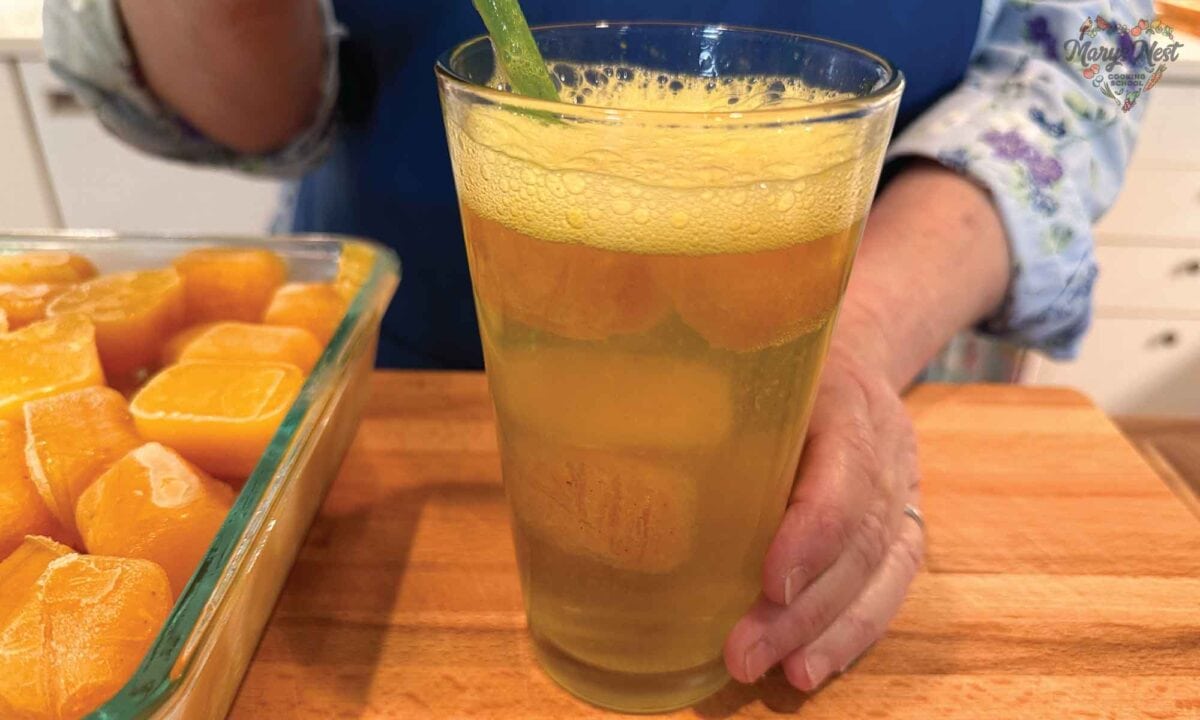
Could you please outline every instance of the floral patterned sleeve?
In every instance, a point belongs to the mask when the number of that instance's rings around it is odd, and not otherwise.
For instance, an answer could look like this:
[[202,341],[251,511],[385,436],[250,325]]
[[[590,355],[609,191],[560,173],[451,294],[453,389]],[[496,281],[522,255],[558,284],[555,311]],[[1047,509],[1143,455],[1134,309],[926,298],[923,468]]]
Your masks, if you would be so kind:
[[[990,191],[1005,225],[1013,268],[1008,296],[1000,312],[982,324],[983,331],[1058,358],[1072,358],[1091,320],[1091,289],[1097,275],[1090,226],[1116,198],[1133,145],[1146,99],[1139,99],[1162,75],[1137,48],[1155,42],[1169,46],[1171,29],[1153,20],[1152,0],[1103,2],[1011,0],[985,4],[980,35],[965,81],[903,132],[889,149],[889,158],[917,156],[933,159],[976,180]],[[1083,61],[1077,49],[1089,42],[1092,48],[1113,48],[1123,61],[1111,67]],[[1140,88],[1123,84],[1127,75],[1144,74],[1146,83]]]

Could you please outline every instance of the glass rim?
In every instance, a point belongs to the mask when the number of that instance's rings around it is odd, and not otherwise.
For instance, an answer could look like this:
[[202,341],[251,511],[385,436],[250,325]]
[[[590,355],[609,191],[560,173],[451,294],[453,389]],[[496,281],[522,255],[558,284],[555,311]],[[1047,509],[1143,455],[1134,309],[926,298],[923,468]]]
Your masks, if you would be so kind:
[[840,49],[876,62],[886,72],[885,81],[862,96],[815,102],[796,107],[741,110],[669,110],[646,108],[618,108],[600,105],[587,105],[533,98],[499,90],[470,80],[454,70],[451,64],[459,55],[490,39],[490,35],[482,34],[463,41],[441,54],[435,64],[435,74],[442,82],[498,104],[525,110],[549,112],[566,117],[600,120],[635,119],[673,124],[704,122],[770,123],[804,121],[831,121],[873,113],[900,98],[905,82],[903,73],[882,55],[853,44],[809,34],[732,24],[667,21],[599,21],[544,24],[530,27],[534,34],[547,31],[596,29],[665,28],[733,31],[761,36],[773,36]]

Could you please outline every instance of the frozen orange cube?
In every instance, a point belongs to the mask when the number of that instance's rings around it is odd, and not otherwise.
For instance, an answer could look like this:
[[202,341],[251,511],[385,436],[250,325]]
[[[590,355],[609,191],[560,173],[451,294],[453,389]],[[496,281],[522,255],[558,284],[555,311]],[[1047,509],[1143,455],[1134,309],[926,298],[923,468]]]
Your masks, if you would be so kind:
[[376,260],[376,251],[371,245],[362,242],[344,241],[338,262],[338,270],[334,283],[335,287],[346,303],[350,303],[368,280]]
[[20,425],[0,419],[0,558],[3,558],[19,545],[26,535],[43,535],[69,539],[42,499],[29,477],[24,456],[24,435]]
[[185,347],[206,331],[218,324],[214,322],[189,326],[170,337],[163,346],[160,355],[160,366],[165,366],[177,363]]
[[713,347],[741,352],[783,344],[822,327],[831,320],[847,277],[858,231],[854,229],[786,247],[749,253],[663,257],[656,265],[659,280],[668,293],[679,315]]
[[296,397],[304,381],[303,373],[294,365],[282,363],[237,363],[210,361],[189,361],[170,366],[153,378],[135,395],[130,406],[137,428],[146,439],[156,441],[175,449],[185,458],[210,474],[228,481],[243,481],[250,475]]
[[311,372],[322,351],[322,346],[311,333],[303,328],[228,322],[214,324],[187,340],[181,347],[175,348],[175,361],[202,360],[220,360],[242,362],[253,362],[260,361],[289,363],[297,366],[306,374]]
[[323,346],[329,342],[345,314],[347,303],[331,283],[290,283],[280,288],[275,294],[263,317],[263,322],[270,325],[297,327],[305,329],[312,333]]
[[72,554],[52,560],[36,582],[33,593],[13,614],[6,628],[0,629],[0,713],[3,717],[61,719],[82,717],[110,698],[128,681],[164,623],[171,607],[171,593],[166,573],[151,561]]
[[90,279],[96,275],[97,271],[93,264],[82,256],[62,251],[32,251],[16,254],[0,254],[0,283],[28,284],[37,283],[75,283]]
[[651,256],[640,256],[576,244],[536,240],[492,220],[467,212],[464,217],[474,290],[483,309],[541,330],[577,339],[598,340],[621,334],[636,334],[653,328],[670,314],[670,302],[652,275]]
[[94,710],[118,691],[131,677],[163,625],[173,604],[168,578],[162,568],[146,560],[94,556],[70,555],[52,562],[40,580],[46,629],[47,652],[44,659],[50,666],[54,706],[60,718],[80,717]]
[[654,462],[623,453],[567,447],[532,439],[511,444],[503,455],[504,482],[517,520],[565,552],[585,557],[619,569],[648,573],[666,573],[679,566],[691,556],[698,522],[697,478],[670,464]]
[[167,572],[175,596],[182,591],[218,531],[233,503],[234,493],[228,485],[213,479],[161,444],[147,443],[125,455],[84,492],[76,506],[76,523],[88,553],[137,558],[155,561]]
[[0,564],[0,649],[0,718],[57,718],[51,698],[50,675],[46,662],[45,621],[42,611],[39,580],[52,562],[62,557],[73,554],[72,550],[49,539],[30,536]]
[[32,595],[37,581],[50,563],[57,558],[74,553],[73,549],[50,538],[31,535],[23,538],[18,544],[0,556],[0,588],[4,588],[4,592],[0,594],[0,631],[5,627],[15,611]]
[[531,350],[510,349],[491,358],[489,384],[499,418],[503,426],[518,426],[569,446],[635,448],[651,451],[680,451],[698,447],[711,447],[726,441],[733,431],[735,422],[734,383],[730,371],[715,364],[674,357],[615,351],[600,353],[584,348],[542,348]]
[[63,284],[16,284],[0,283],[0,310],[7,314],[11,329],[18,329],[45,318],[47,304],[55,297],[65,291],[70,286]]
[[75,504],[83,491],[114,463],[131,450],[142,444],[123,396],[111,388],[94,387],[29,402],[25,406],[26,458],[31,478],[43,500],[57,519],[68,529],[74,529]]
[[183,324],[183,286],[179,275],[172,269],[151,271],[137,271],[105,276],[71,288],[52,301],[47,308],[47,315],[53,317],[68,314],[81,314],[90,318],[96,327],[97,342],[105,372],[112,383],[124,385],[140,370],[156,363],[162,346]]
[[79,388],[103,384],[105,380],[98,354],[94,327],[90,321],[80,316],[67,316],[33,324],[25,328],[0,335],[0,419],[21,421],[21,406],[28,401]]
[[184,254],[175,261],[174,266],[183,279],[186,298],[186,319],[189,324],[228,320],[255,322],[259,321],[273,294],[286,281],[287,269],[281,257],[270,250],[251,248],[216,247],[199,249]]

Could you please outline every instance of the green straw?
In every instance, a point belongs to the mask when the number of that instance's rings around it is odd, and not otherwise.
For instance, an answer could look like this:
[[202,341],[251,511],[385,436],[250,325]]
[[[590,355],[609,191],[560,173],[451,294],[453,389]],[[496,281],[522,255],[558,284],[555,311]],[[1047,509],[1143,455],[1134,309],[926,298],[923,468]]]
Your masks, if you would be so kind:
[[520,95],[550,101],[559,101],[559,95],[517,0],[473,0],[474,5],[488,30],[495,50],[497,60],[513,91]]

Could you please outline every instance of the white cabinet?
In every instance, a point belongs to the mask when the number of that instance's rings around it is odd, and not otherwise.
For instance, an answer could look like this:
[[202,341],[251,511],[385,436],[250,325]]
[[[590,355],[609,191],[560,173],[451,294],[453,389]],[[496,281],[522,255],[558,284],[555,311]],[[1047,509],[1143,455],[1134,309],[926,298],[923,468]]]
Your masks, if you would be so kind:
[[1193,248],[1156,247],[1145,245],[1116,246],[1102,245],[1097,248],[1097,260],[1103,272],[1097,283],[1095,295],[1095,307],[1101,315],[1137,314],[1141,311],[1152,316],[1169,317],[1194,315],[1200,317],[1200,246]]
[[[224,233],[265,233],[276,211],[280,189],[277,181],[253,179],[232,172],[200,168],[161,160],[135,151],[109,135],[90,113],[78,105],[43,61],[24,60],[19,65],[31,114],[63,225],[72,228],[102,228],[129,231]],[[14,225],[10,218],[0,214],[0,227]]]
[[1043,361],[1037,372],[1037,384],[1074,386],[1084,390],[1109,413],[1123,415],[1151,413],[1161,415],[1200,415],[1200,320],[1142,319],[1099,317],[1085,340],[1079,359],[1070,363]]

